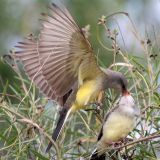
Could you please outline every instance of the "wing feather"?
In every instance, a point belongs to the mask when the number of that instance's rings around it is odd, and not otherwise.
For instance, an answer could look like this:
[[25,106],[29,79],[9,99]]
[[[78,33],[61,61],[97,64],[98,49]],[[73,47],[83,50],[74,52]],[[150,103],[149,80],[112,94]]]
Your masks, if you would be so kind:
[[[38,41],[29,39],[23,42],[20,42],[17,47],[21,50],[16,52],[16,58],[20,59],[24,65],[25,70],[29,76],[35,83],[46,95],[55,99],[55,97],[62,97],[71,90],[73,85],[80,79],[78,77],[80,73],[81,81],[92,78],[101,71],[97,65],[95,57],[91,46],[89,42],[84,35],[82,31],[76,23],[66,8],[64,7],[61,8],[54,4],[53,3],[49,9],[49,14],[42,14],[44,17],[42,27]],[[94,73],[92,72],[94,68]]]
[[22,50],[15,52],[15,59],[17,59],[21,60],[24,65],[24,67],[25,71],[30,78],[32,80],[33,80],[36,85],[48,98],[55,99],[56,97],[53,90],[49,85],[45,78],[40,69],[39,56],[37,52],[36,44],[37,44],[35,40],[34,40],[32,36],[30,36],[23,42],[24,43],[20,42],[18,48],[22,49]]

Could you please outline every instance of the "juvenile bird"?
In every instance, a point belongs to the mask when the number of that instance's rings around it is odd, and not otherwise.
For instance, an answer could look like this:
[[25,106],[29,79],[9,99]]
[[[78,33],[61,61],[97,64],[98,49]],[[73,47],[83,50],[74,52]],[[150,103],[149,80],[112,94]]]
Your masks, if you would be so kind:
[[138,117],[140,113],[138,108],[135,104],[133,97],[129,94],[131,93],[126,93],[124,94],[123,94],[119,101],[118,105],[114,108],[108,113],[106,115],[104,119],[104,123],[103,124],[97,140],[97,147],[96,149],[91,156],[90,160],[105,160],[106,158],[106,153],[105,155],[106,149],[106,148],[115,143],[121,140],[127,136],[134,128],[136,123],[136,122],[137,115]]

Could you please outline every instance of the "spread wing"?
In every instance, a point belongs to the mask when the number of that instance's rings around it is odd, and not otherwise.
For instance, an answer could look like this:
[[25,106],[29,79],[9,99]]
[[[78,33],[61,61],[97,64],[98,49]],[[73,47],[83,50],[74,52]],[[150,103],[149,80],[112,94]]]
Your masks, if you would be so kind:
[[20,51],[16,51],[14,56],[17,60],[21,60],[24,65],[24,69],[27,74],[30,78],[36,85],[47,97],[52,99],[56,99],[53,88],[49,85],[42,72],[42,67],[39,60],[39,55],[37,51],[37,42],[31,35],[26,39],[25,38],[24,42],[19,42],[19,45],[15,47],[21,48],[20,49]]
[[42,91],[43,93],[52,98],[64,96],[72,87],[77,80],[82,82],[87,79],[95,77],[97,72],[98,73],[102,71],[99,68],[96,63],[96,60],[89,42],[84,35],[82,31],[75,22],[70,14],[65,7],[60,8],[54,4],[51,5],[49,14],[43,14],[44,17],[43,24],[39,39],[36,42],[32,37],[23,42],[19,44],[20,51],[15,53],[15,57],[21,60],[24,65],[25,70],[29,76]]

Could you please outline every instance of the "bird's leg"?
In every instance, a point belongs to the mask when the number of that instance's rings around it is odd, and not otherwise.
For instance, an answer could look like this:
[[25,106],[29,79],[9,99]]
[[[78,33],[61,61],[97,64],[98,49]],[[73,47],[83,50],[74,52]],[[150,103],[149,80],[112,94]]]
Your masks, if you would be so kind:
[[88,105],[93,107],[93,109],[95,109],[99,108],[99,103],[97,102],[92,102],[87,105],[88,107]]
[[98,105],[100,108],[101,108],[103,104],[104,92],[105,91],[101,91],[98,96],[98,101],[97,99]]
[[100,112],[101,107],[102,109],[103,102],[102,104],[104,93],[105,92],[101,91],[98,96],[97,101],[96,101],[89,104],[95,108],[97,112]]
[[127,143],[132,141],[132,139],[130,138],[124,137],[126,138],[122,138],[121,141],[121,143],[124,145],[128,144]]
[[85,109],[85,111],[92,111],[96,113],[96,115],[99,115],[100,113],[100,108],[98,104],[96,103],[90,103],[86,106],[92,106],[94,108]]
[[[100,110],[101,106],[102,108],[103,102],[102,104],[104,93],[104,91],[102,91],[98,94],[98,98],[93,102],[91,102],[84,106],[93,106],[96,110]],[[92,109],[91,108],[91,110],[92,110]],[[94,109],[93,108],[93,110],[94,110]]]
[[107,143],[107,144],[112,145],[114,147],[118,147],[122,145],[124,143],[121,141],[114,142],[110,141],[108,142]]
[[119,141],[115,143],[115,145],[120,146],[124,143],[121,141]]
[[87,106],[91,106],[94,108],[86,109],[84,110],[87,111],[94,111],[96,113],[96,117],[98,118],[101,123],[102,123],[102,120],[103,122],[100,112],[101,114],[101,110],[103,103],[102,102],[104,93],[102,90],[99,94],[96,102],[93,102],[86,105]]
[[99,106],[102,105],[97,102],[92,102],[94,103],[90,103],[90,104],[93,108],[89,110],[92,110],[97,113],[100,114],[101,107]]

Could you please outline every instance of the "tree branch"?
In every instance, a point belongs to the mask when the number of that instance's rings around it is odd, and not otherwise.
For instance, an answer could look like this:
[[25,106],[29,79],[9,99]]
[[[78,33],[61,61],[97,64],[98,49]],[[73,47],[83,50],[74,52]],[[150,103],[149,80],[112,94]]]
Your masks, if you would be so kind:
[[146,137],[143,137],[138,139],[134,141],[121,146],[115,147],[112,149],[121,149],[128,146],[138,143],[145,141],[146,141],[156,138],[160,137],[160,132],[156,132]]
[[29,119],[14,111],[5,106],[1,105],[0,107],[8,111],[18,117],[22,119],[17,120],[20,122],[29,124],[37,128],[39,131],[40,132],[47,138],[50,140],[48,141],[51,141],[56,151],[57,155],[57,160],[61,160],[60,155],[60,153],[57,145],[52,139],[46,132],[44,132],[43,128],[42,128],[36,123]]

